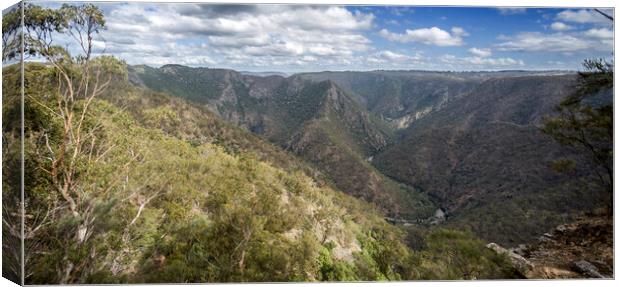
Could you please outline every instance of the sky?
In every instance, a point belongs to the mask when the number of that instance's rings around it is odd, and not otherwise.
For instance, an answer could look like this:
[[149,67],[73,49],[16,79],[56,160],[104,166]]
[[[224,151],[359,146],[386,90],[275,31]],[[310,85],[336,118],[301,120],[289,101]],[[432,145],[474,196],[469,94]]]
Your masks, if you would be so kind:
[[[584,58],[613,58],[613,23],[598,13],[591,9],[528,8],[421,7],[417,6],[318,6],[296,5],[219,5],[195,3],[135,3],[96,3],[104,12],[107,27],[95,39],[95,50],[101,53],[115,55],[133,65],[144,64],[156,67],[167,64],[224,68],[246,71],[278,71],[287,73],[330,70],[365,70],[388,69],[468,71],[475,70],[579,70]],[[613,10],[602,10],[612,15]]]

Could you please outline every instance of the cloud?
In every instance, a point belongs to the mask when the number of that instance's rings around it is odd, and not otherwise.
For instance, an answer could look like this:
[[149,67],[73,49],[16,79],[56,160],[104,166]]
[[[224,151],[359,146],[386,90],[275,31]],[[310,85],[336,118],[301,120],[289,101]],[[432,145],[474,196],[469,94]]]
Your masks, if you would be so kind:
[[[106,51],[114,54],[126,60],[131,64],[146,64],[159,65],[167,63],[225,65],[232,63],[241,66],[301,65],[318,56],[340,58],[324,62],[338,63],[370,49],[370,40],[365,37],[363,31],[370,29],[374,24],[375,16],[371,13],[363,13],[336,6],[278,5],[219,5],[197,4],[161,4],[132,3],[130,4],[116,4],[106,11],[107,30],[102,32]],[[173,48],[168,44],[175,44]]]
[[486,48],[487,49],[481,49],[474,47],[473,47],[468,50],[468,52],[471,54],[478,57],[487,57],[491,56],[492,53],[490,49]]
[[[581,9],[576,11],[572,10],[565,10],[557,14],[556,19],[568,22],[578,23],[583,24],[587,23],[600,24],[613,24],[613,22],[606,18],[602,15],[596,11],[592,10]],[[607,11],[607,10],[603,12],[613,15],[613,11]]]
[[545,34],[538,32],[524,32],[512,37],[504,36],[500,38],[503,42],[496,45],[497,49],[503,51],[548,52],[570,52],[591,50],[602,51],[613,51],[613,46],[611,41],[603,40],[599,38],[592,39],[592,36],[603,36],[604,31],[595,31],[591,30],[583,34],[569,34],[561,33]]
[[526,12],[527,11],[526,8],[520,7],[502,7],[500,8],[496,8],[498,9],[500,14],[505,15],[509,15],[522,14]]
[[421,52],[420,54],[419,52],[412,56],[398,53],[387,50],[386,51],[382,51],[378,52],[371,56],[371,58],[374,60],[370,60],[376,62],[395,61],[419,61],[423,59]]
[[613,39],[614,35],[613,31],[609,29],[605,28],[599,28],[601,29],[593,28],[588,30],[585,33],[586,36],[599,39],[608,40],[609,40]]
[[561,22],[555,22],[550,25],[550,27],[551,29],[557,31],[565,31],[573,29],[574,27],[571,26]]
[[228,5],[224,4],[214,5],[202,5],[195,3],[187,3],[189,4],[179,5],[173,8],[178,14],[188,16],[210,16],[208,17],[227,15],[235,15],[245,13],[252,13],[257,11],[258,6],[246,5]]
[[484,68],[498,68],[517,67],[521,67],[525,65],[523,60],[514,59],[509,57],[501,58],[486,58],[474,56],[475,57],[457,57],[453,55],[447,54],[449,55],[443,55],[438,59],[442,62],[452,65],[452,67],[456,67],[461,66],[470,67],[475,69]]
[[[525,56],[520,60],[519,54],[502,52],[535,52],[583,57],[575,52],[592,51],[613,52],[613,29],[600,19],[593,25],[584,25],[559,18],[572,17],[570,13],[554,13],[544,20],[551,23],[549,32],[525,32],[499,37],[496,45],[472,47],[475,39],[468,39],[469,33],[460,27],[397,28],[412,24],[409,18],[386,17],[382,13],[378,19],[373,13],[378,10],[359,7],[297,5],[238,5],[138,3],[128,4],[103,4],[107,27],[96,39],[95,48],[123,58],[130,64],[162,65],[172,63],[200,66],[211,66],[250,70],[311,71],[321,70],[414,69],[468,69],[472,70],[522,67],[526,61],[544,65],[545,61],[537,62]],[[378,35],[392,42],[385,48],[373,45],[370,34],[379,30]],[[456,48],[445,48],[455,55],[432,56],[435,46]],[[426,45],[427,54],[400,43],[420,43]],[[505,10],[506,15],[526,12],[525,8]],[[559,11],[579,14],[580,10]],[[519,17],[510,17],[517,22]],[[472,46],[466,46],[466,39]],[[396,13],[405,12],[397,9]]]
[[451,33],[436,27],[424,28],[412,30],[410,29],[406,29],[404,34],[400,34],[391,32],[386,29],[382,29],[379,33],[379,35],[389,40],[389,41],[405,43],[412,42],[420,42],[428,45],[445,46],[459,46],[463,45],[463,39],[461,38],[469,35],[465,30],[459,27],[454,27],[451,29]]
[[469,32],[468,34],[463,28],[459,27],[452,27],[451,30],[454,36],[469,36]]

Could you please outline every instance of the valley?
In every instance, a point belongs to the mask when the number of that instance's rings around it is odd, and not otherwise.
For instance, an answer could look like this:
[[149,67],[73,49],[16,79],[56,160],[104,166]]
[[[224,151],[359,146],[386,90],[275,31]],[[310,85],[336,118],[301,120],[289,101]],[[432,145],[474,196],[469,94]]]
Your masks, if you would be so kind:
[[379,207],[386,217],[406,222],[430,218],[439,207],[446,212],[445,226],[472,231],[483,239],[510,246],[533,241],[552,226],[570,222],[573,218],[610,200],[604,192],[583,192],[592,173],[587,170],[577,170],[572,177],[549,169],[551,162],[572,153],[539,131],[542,121],[553,113],[553,108],[576,84],[576,74],[557,71],[447,72],[403,71],[337,72],[302,73],[285,77],[277,75],[259,76],[245,75],[232,70],[193,68],[176,65],[167,65],[160,68],[141,66],[129,67],[132,82],[204,105],[227,121],[247,129],[302,158],[323,173],[328,181],[345,193],[372,203]]

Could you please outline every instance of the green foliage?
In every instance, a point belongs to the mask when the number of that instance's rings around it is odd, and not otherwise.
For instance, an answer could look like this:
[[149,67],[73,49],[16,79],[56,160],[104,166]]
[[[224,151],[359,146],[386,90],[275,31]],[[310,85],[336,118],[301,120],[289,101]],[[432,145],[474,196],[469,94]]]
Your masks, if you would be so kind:
[[146,66],[139,66],[131,68],[140,74],[140,78],[144,83],[148,87],[155,91],[164,92],[189,100],[200,103],[204,103],[220,94],[225,87],[224,84],[228,71],[216,69],[200,68],[190,71],[181,66],[175,65],[166,65],[158,69],[153,68]]
[[[2,276],[16,283],[21,285],[21,268],[22,264],[20,247],[22,243],[21,232],[21,224],[22,220],[21,211],[21,141],[20,126],[21,122],[20,99],[20,76],[17,65],[4,69],[2,83],[2,196]],[[25,184],[36,183],[36,173],[30,170],[24,174]],[[27,166],[31,168],[30,161],[26,161]]]
[[[24,57],[40,54],[43,46],[51,46],[52,38],[52,33],[62,33],[67,27],[69,19],[67,14],[58,9],[45,8],[40,6],[29,3],[22,3],[13,7],[11,11],[3,15],[3,61],[18,58],[20,55],[22,46],[21,33],[24,30]],[[54,45],[54,51],[49,53],[51,55],[57,55],[63,49]],[[21,25],[22,19],[22,9],[21,5],[24,5],[23,10],[23,14],[24,26]]]
[[325,244],[328,246],[322,246],[319,250],[319,256],[318,260],[319,268],[319,275],[318,279],[322,281],[356,281],[360,280],[360,276],[358,276],[356,267],[346,262],[339,260],[333,258],[331,254],[333,248],[333,244]]
[[181,122],[181,121],[175,111],[169,108],[165,107],[160,107],[146,110],[143,112],[144,120],[146,125],[152,127],[156,127],[168,132],[172,132]]
[[[298,281],[341,281],[418,279],[423,273],[447,279],[436,267],[421,268],[420,254],[432,254],[438,250],[414,252],[404,245],[406,235],[389,224],[367,204],[318,184],[301,170],[285,171],[263,160],[261,156],[243,151],[230,155],[225,147],[234,137],[215,143],[189,141],[187,137],[192,121],[181,120],[186,116],[167,101],[151,108],[122,111],[109,101],[95,100],[86,122],[98,122],[102,125],[100,138],[118,147],[109,152],[101,164],[82,162],[91,167],[79,179],[84,186],[109,186],[119,172],[126,175],[124,183],[109,196],[93,195],[98,222],[92,231],[98,233],[85,244],[76,245],[63,252],[63,234],[80,224],[80,220],[67,215],[47,226],[37,239],[42,255],[30,260],[33,275],[28,282],[37,283],[56,282],[66,260],[81,262],[85,258],[90,258],[80,269],[79,282],[96,283],[149,282]],[[30,85],[44,91],[47,84],[45,68],[32,63],[27,70],[37,76],[31,78]],[[111,88],[118,97],[132,101],[132,93],[144,91],[121,85]],[[32,190],[40,190],[44,200],[49,182],[34,180]],[[53,120],[39,121],[40,129],[54,130]],[[39,107],[41,112],[32,114],[38,119],[45,114],[44,106],[34,103],[30,107]],[[165,100],[156,94],[139,94],[151,100]],[[136,162],[124,167],[132,154],[139,156]],[[175,128],[168,131],[160,128],[173,122]],[[219,133],[236,130],[231,127],[221,127]],[[38,201],[32,210],[46,201]],[[44,175],[32,175],[43,180]]]
[[96,33],[101,29],[105,27],[105,21],[102,10],[94,4],[85,4],[77,5],[63,4],[61,8],[55,11],[62,16],[62,19],[66,21],[63,26],[68,29],[80,29],[92,31]]
[[425,240],[428,247],[420,253],[421,259],[421,279],[486,279],[509,278],[516,278],[516,271],[511,265],[508,258],[504,255],[500,255],[489,249],[485,245],[481,240],[475,239],[472,234],[458,231],[443,229],[439,229],[433,231],[428,234]]
[[363,278],[368,281],[381,280],[400,280],[405,279],[407,272],[412,266],[408,265],[406,261],[411,255],[409,250],[399,242],[403,242],[403,236],[400,232],[396,233],[378,226],[365,234],[360,239],[362,250],[357,256],[356,266],[361,270]]
[[[221,146],[205,143],[193,143],[173,135],[180,131],[187,131],[187,122],[178,119],[183,116],[165,104],[151,109],[139,109],[140,123],[130,112],[122,111],[108,101],[94,100],[86,117],[85,125],[100,124],[99,140],[114,146],[99,163],[80,157],[79,185],[94,189],[113,187],[108,194],[87,193],[98,222],[90,229],[93,235],[86,243],[77,245],[66,241],[66,234],[79,227],[83,219],[63,215],[40,231],[30,242],[37,242],[39,256],[30,259],[28,283],[57,282],[66,262],[81,262],[75,269],[79,282],[97,283],[130,282],[179,282],[360,280],[355,263],[338,259],[321,245],[321,241],[330,246],[355,245],[356,234],[372,226],[383,226],[388,233],[396,230],[355,200],[325,187],[320,187],[301,171],[284,172],[251,153],[228,154]],[[55,115],[45,108],[54,98],[45,96],[53,84],[53,75],[44,65],[32,64],[27,66],[31,100],[28,105],[33,111],[26,125],[32,127],[28,135],[34,138],[37,130],[44,130],[53,136],[61,128]],[[50,188],[45,173],[32,174],[37,180],[31,182],[30,195],[40,194],[41,198],[32,202],[29,212],[44,211]],[[115,91],[122,99],[136,91],[128,87],[117,86]],[[176,125],[176,129],[166,132],[161,129],[162,123]],[[37,165],[45,166],[44,162],[33,161],[29,171],[38,171]],[[342,222],[344,214],[352,214],[355,221]],[[381,267],[371,255],[366,264]],[[123,184],[117,187],[113,182],[123,174]],[[56,145],[61,137],[51,136],[51,146]],[[15,108],[18,102],[10,102],[5,111]],[[41,146],[33,142],[33,157]],[[136,162],[127,163],[133,155],[138,155]],[[229,127],[222,127],[222,131],[234,131]],[[326,242],[323,234],[330,234]]]
[[37,55],[58,60],[69,60],[70,56],[64,48],[53,43],[55,33],[65,34],[71,37],[83,51],[84,55],[75,58],[90,59],[92,47],[92,37],[105,27],[105,20],[102,11],[94,4],[84,4],[76,5],[64,4],[58,9],[48,8],[28,3],[23,3],[24,27],[21,26],[22,11],[21,7],[17,5],[9,12],[3,15],[3,61],[18,58],[21,51],[21,31],[24,31],[24,57]]
[[[96,163],[81,159],[85,172],[79,176],[80,185],[96,187],[110,186],[120,173],[125,182],[108,195],[92,193],[98,223],[92,228],[95,235],[85,244],[73,245],[63,239],[65,234],[79,225],[81,219],[66,215],[46,227],[33,239],[42,255],[29,259],[33,275],[28,282],[39,283],[57,282],[67,259],[75,262],[80,269],[79,282],[92,283],[151,282],[296,281],[348,281],[468,278],[495,278],[510,275],[502,271],[505,262],[486,252],[482,243],[469,235],[458,235],[445,231],[424,239],[425,243],[416,252],[406,246],[405,234],[384,221],[381,215],[370,205],[319,184],[302,170],[285,171],[254,153],[262,145],[248,137],[252,145],[233,153],[227,152],[226,146],[243,133],[230,126],[221,126],[219,132],[232,135],[217,144],[190,135],[201,130],[186,130],[192,124],[178,108],[183,105],[160,95],[122,85],[109,87],[119,98],[107,96],[108,100],[94,100],[86,123],[101,125],[99,139],[116,147],[106,154],[104,162]],[[52,134],[61,127],[54,125],[54,115],[46,112],[45,103],[53,99],[45,98],[46,77],[54,78],[43,65],[32,64],[27,66],[27,73],[35,73],[28,85],[33,89],[31,108],[36,108],[27,124],[32,126],[31,135],[37,130],[46,130]],[[49,184],[44,173],[32,173],[32,195],[40,194],[38,201],[32,201],[31,211],[43,210],[49,196]],[[116,105],[120,98],[160,104],[121,111]],[[138,155],[137,162],[127,165],[127,158]],[[16,103],[5,106],[9,112]],[[455,251],[446,256],[445,248]],[[52,137],[53,146],[59,137]],[[33,152],[38,145],[33,141]]]
[[556,108],[557,116],[547,119],[541,131],[550,135],[560,144],[571,147],[579,153],[584,155],[584,159],[579,161],[579,165],[590,167],[598,176],[598,181],[602,188],[611,193],[613,188],[612,184],[613,180],[613,102],[601,98],[601,93],[609,93],[613,86],[613,64],[599,59],[594,60],[585,60],[583,64],[586,70],[579,73],[579,82],[576,91],[565,98]]
[[3,62],[9,60],[14,59],[18,57],[21,50],[21,33],[19,33],[21,30],[21,19],[22,17],[21,8],[22,2],[6,9],[6,13],[3,13],[2,18],[2,58]]
[[[580,190],[591,188],[592,174],[585,167],[577,166],[570,176],[561,175],[548,169],[569,152],[540,133],[538,126],[543,115],[551,112],[554,103],[570,90],[574,75],[540,76],[525,72],[465,73],[406,71],[330,72],[302,74],[286,78],[245,76],[234,71],[169,65],[161,68],[132,67],[137,83],[164,91],[166,87],[175,87],[171,94],[213,107],[221,117],[261,135],[301,157],[322,172],[326,183],[358,198],[375,203],[387,216],[410,219],[429,218],[439,205],[450,214],[451,227],[456,228],[465,225],[487,240],[509,245],[532,241],[552,226],[563,223],[607,200],[597,192],[585,196]],[[396,139],[388,125],[395,128],[398,121],[414,114],[416,122],[398,131],[400,137]],[[533,86],[539,87],[536,92],[531,91]],[[541,214],[541,219],[531,214]]]
[[[24,111],[30,112],[24,120],[24,159],[28,161],[26,173],[31,180],[28,186],[23,186],[27,210],[24,234],[26,275],[26,282],[45,280],[61,283],[84,281],[89,274],[97,272],[96,255],[105,256],[108,250],[102,246],[111,239],[105,230],[119,228],[117,217],[107,216],[123,200],[123,194],[118,183],[126,174],[135,156],[113,148],[121,145],[103,129],[105,120],[91,112],[98,107],[104,109],[106,104],[94,99],[114,80],[124,80],[126,76],[125,64],[112,57],[100,57],[92,62],[90,58],[93,37],[104,25],[103,14],[95,5],[85,4],[80,6],[64,5],[59,9],[44,8],[36,5],[24,6],[24,34],[28,53],[40,55],[47,60],[46,65],[35,64],[24,73]],[[65,49],[55,45],[52,40],[56,33],[65,33],[70,36],[82,47],[84,54],[72,56]],[[9,118],[17,119],[20,103],[14,98],[8,106]],[[17,129],[3,130],[3,135],[12,138],[18,133]],[[43,253],[51,255],[41,260],[36,257]],[[18,94],[16,84],[10,92],[14,95]],[[10,222],[6,228],[14,229]],[[126,164],[113,165],[114,161]],[[20,184],[12,183],[13,189]]]
[[115,75],[115,80],[123,82],[127,80],[127,66],[125,62],[113,56],[105,55],[94,58],[90,61],[90,65],[92,65],[94,72],[97,73],[107,75]]

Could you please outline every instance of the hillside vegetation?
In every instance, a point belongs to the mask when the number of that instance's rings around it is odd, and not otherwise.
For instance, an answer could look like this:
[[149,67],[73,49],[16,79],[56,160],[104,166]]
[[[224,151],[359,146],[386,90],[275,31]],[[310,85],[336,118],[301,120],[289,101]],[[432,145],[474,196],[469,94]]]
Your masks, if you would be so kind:
[[[608,194],[590,186],[593,174],[587,169],[577,169],[571,174],[562,174],[551,168],[555,160],[566,156],[575,157],[570,151],[562,147],[539,130],[543,116],[551,114],[555,104],[571,91],[574,75],[560,76],[526,76],[509,78],[489,79],[483,83],[471,94],[458,99],[438,112],[419,120],[402,133],[403,139],[377,156],[374,162],[379,169],[396,179],[418,187],[433,196],[449,214],[448,225],[461,228],[470,228],[482,238],[509,246],[534,240],[543,233],[554,226],[568,222],[581,213],[601,206],[611,199]],[[536,87],[537,92],[532,92],[532,87]]]
[[[43,134],[56,135],[61,125],[56,115],[48,109],[52,96],[53,69],[39,64],[28,64],[27,68],[26,105],[30,111],[26,123],[26,177],[34,179],[25,187],[28,198],[28,231],[27,282],[31,284],[62,282],[98,283],[145,282],[178,282],[360,280],[389,280],[445,278],[494,278],[515,276],[506,259],[493,253],[471,235],[454,231],[442,230],[428,234],[429,247],[415,252],[407,244],[404,232],[386,223],[381,214],[371,206],[316,181],[302,168],[282,169],[293,166],[293,158],[247,132],[223,123],[208,112],[179,100],[122,82],[112,86],[102,98],[94,100],[85,122],[99,125],[95,147],[110,146],[109,151],[101,153],[98,159],[79,158],[80,171],[76,179],[79,186],[89,187],[84,194],[96,220],[80,243],[67,233],[78,223],[70,213],[56,212],[50,222],[42,216],[50,211],[50,205],[62,202],[62,195],[52,192],[51,181],[45,171],[49,165],[40,154],[48,146],[41,141]],[[14,143],[16,130],[8,124],[17,120],[18,76],[16,65],[4,69],[3,136],[7,147]],[[6,199],[18,184],[11,172],[17,163],[14,155],[5,149],[3,195]],[[445,244],[455,251],[444,254],[437,244]],[[48,144],[55,147],[58,138],[50,135]],[[475,256],[478,260],[470,261],[468,256]],[[2,225],[7,230],[13,226]]]

